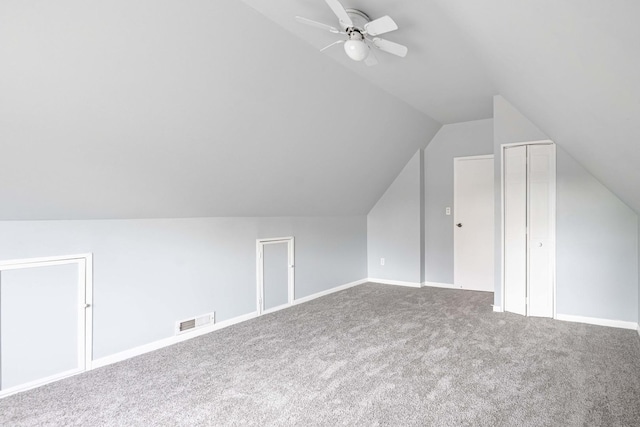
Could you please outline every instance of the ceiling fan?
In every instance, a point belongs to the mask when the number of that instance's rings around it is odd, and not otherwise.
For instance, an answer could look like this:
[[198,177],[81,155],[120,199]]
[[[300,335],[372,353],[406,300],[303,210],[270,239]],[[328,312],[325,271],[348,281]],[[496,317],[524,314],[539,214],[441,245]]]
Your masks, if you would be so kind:
[[372,21],[364,12],[354,9],[347,9],[337,0],[324,0],[338,18],[340,29],[326,24],[302,17],[296,16],[298,22],[331,32],[331,33],[347,35],[347,40],[339,40],[321,49],[323,51],[335,45],[344,43],[344,48],[348,57],[355,61],[364,61],[368,66],[377,65],[377,60],[369,45],[371,45],[385,52],[401,57],[405,57],[408,51],[407,47],[378,37],[377,36],[399,29],[397,25],[388,15]]

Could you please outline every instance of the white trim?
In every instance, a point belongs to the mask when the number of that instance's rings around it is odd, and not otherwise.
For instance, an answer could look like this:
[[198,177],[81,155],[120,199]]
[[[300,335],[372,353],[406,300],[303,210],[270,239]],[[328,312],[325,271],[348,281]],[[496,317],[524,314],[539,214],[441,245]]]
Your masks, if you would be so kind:
[[85,369],[88,370],[92,369],[93,349],[93,255],[89,253],[85,255],[85,305],[84,312],[85,316],[84,320],[85,324],[85,346],[86,350],[85,357]]
[[401,281],[384,279],[372,278],[368,278],[367,281],[382,284],[400,286],[420,288],[423,285],[419,282],[415,282]]
[[[552,265],[552,303],[553,307],[552,318],[557,319],[558,317],[556,306],[557,295],[556,278],[556,226],[557,204],[557,145],[551,140],[547,139],[545,140],[529,141],[501,144],[500,149],[500,176],[501,180],[500,197],[500,223],[499,225],[501,234],[500,239],[501,252],[500,261],[501,287],[501,307],[505,307],[505,253],[504,249],[505,245],[505,234],[504,229],[505,225],[504,216],[505,211],[504,196],[505,185],[504,178],[504,154],[505,148],[518,146],[529,145],[545,144],[554,146],[552,154],[555,167],[553,171],[553,186],[550,197],[552,201],[550,207],[553,213],[551,217],[550,228],[552,245],[550,257]],[[528,261],[527,263],[527,277],[528,275]],[[528,282],[527,284],[527,298],[528,296]],[[528,315],[528,306],[526,310]]]
[[258,316],[257,311],[239,316],[216,323],[191,331],[178,335],[169,337],[140,346],[94,360],[92,364],[92,369],[101,367],[115,363],[156,350],[184,341],[242,322],[252,319]]
[[430,287],[453,289],[461,290],[462,288],[453,284],[446,283],[432,282],[423,282],[421,286]]
[[91,253],[80,254],[44,257],[0,261],[0,271],[21,269],[70,264],[77,264],[78,274],[77,301],[78,305],[77,334],[77,353],[78,367],[67,371],[36,380],[0,391],[0,398],[22,391],[34,388],[91,369],[92,349],[93,341],[92,337],[93,327],[92,319],[93,277],[93,259]]
[[637,329],[639,325],[635,322],[631,322],[618,320],[605,319],[572,315],[560,314],[556,314],[556,319],[564,321],[581,323],[588,324],[611,327],[626,329]]
[[493,312],[504,312],[504,311],[501,306],[492,305],[493,309]]
[[637,331],[640,338],[640,323],[638,323],[637,327]]
[[11,387],[5,390],[0,391],[0,398],[4,398],[14,394],[33,389],[55,381],[56,381],[85,372],[83,369],[78,368],[66,371],[43,378],[26,383]]
[[278,311],[288,308],[292,306],[292,303],[286,303],[278,306],[277,306],[264,310],[261,311],[260,315],[264,315],[272,313]]
[[[257,311],[259,315],[265,314],[276,311],[291,306],[295,298],[295,248],[294,244],[295,240],[293,236],[287,236],[289,237],[269,238],[256,239],[256,269],[257,291],[256,297]],[[289,265],[288,276],[288,300],[286,304],[266,310],[264,308],[264,254],[264,244],[278,244],[280,243],[287,243],[288,265]]]
[[[46,263],[46,265],[58,265],[53,263],[57,261],[65,261],[91,258],[92,254],[90,253],[83,253],[81,254],[76,254],[64,256],[55,256],[17,259],[0,261],[0,266],[3,270],[12,268],[4,268],[6,267],[10,267],[16,264],[35,264]],[[15,267],[18,268],[24,268],[28,266],[23,266],[21,267]],[[69,263],[67,262],[63,262],[62,264]]]
[[293,239],[295,237],[291,236],[286,236],[282,237],[264,238],[260,238],[256,240],[262,242],[267,243],[279,243],[280,241]]
[[554,141],[547,139],[543,140],[527,141],[525,141],[501,144],[501,147],[512,147],[526,145],[547,144],[555,144]]
[[488,154],[486,155],[465,156],[457,157],[452,158],[454,159],[454,165],[456,161],[475,160],[490,159],[494,160],[494,154]]
[[293,305],[298,305],[318,298],[324,296],[337,292],[366,283],[370,280],[368,279],[362,279],[357,281],[352,282],[342,285],[323,291],[304,297],[299,298],[294,300]]

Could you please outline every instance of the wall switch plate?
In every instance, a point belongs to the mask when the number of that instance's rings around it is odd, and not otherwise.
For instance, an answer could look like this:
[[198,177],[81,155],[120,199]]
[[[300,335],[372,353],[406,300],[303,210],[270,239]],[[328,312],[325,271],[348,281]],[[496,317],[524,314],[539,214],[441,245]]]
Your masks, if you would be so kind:
[[446,207],[445,210],[445,214],[447,215],[451,215],[451,209],[450,207]]
[[380,265],[383,266],[385,265],[385,258],[380,258]]

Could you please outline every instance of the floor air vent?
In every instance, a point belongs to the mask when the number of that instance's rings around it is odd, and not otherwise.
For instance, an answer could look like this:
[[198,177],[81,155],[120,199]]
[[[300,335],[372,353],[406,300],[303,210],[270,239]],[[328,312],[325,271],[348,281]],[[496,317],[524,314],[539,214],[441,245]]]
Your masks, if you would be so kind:
[[197,329],[206,325],[214,323],[215,318],[214,313],[210,313],[201,316],[177,322],[176,325],[176,334],[179,334],[191,331],[192,330]]

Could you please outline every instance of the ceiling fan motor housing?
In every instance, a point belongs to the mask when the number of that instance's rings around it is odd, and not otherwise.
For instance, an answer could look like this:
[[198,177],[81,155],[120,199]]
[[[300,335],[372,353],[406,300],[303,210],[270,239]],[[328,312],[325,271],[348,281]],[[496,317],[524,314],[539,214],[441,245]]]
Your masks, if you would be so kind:
[[361,11],[356,9],[345,9],[348,15],[351,19],[353,23],[353,27],[343,28],[349,35],[353,30],[357,30],[360,34],[364,33],[364,25],[371,21],[368,15]]

